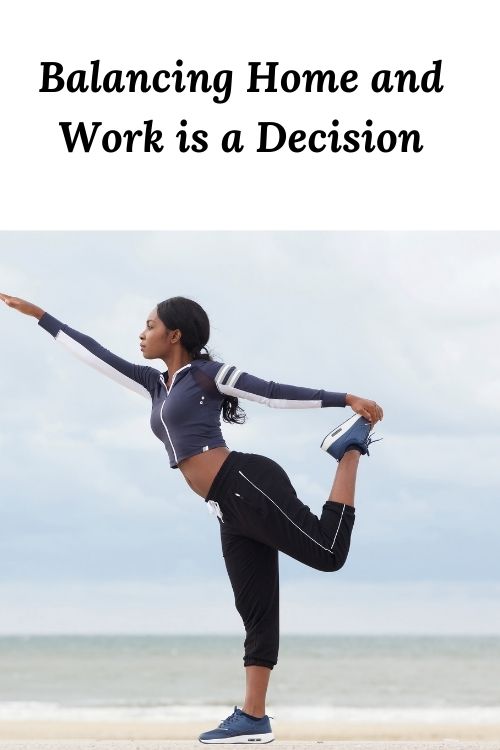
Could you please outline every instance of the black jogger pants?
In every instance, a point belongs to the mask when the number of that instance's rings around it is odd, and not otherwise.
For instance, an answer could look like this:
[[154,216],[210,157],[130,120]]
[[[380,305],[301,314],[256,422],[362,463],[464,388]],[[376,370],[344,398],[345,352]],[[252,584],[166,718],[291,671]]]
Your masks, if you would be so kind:
[[279,589],[278,550],[319,571],[335,571],[340,569],[347,558],[355,515],[354,508],[337,502],[326,501],[319,519],[299,500],[287,474],[275,461],[261,455],[231,451],[215,478],[206,499],[218,511],[223,556],[234,594],[236,607],[243,620],[246,633],[244,648],[244,666],[257,665],[272,668],[277,662],[279,642]]

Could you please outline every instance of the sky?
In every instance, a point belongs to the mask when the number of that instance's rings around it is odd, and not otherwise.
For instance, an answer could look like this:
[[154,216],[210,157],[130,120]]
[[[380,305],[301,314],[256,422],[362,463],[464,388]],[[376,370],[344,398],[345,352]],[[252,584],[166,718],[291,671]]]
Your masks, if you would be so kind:
[[[374,437],[383,437],[360,462],[356,496],[356,519],[348,562],[338,573],[323,574],[281,555],[281,627],[283,633],[500,633],[500,564],[498,550],[500,519],[500,234],[485,232],[0,232],[0,291],[27,299],[131,361],[143,362],[138,343],[147,315],[158,301],[180,294],[197,300],[210,315],[212,356],[267,380],[349,393],[375,399],[385,410]],[[170,469],[164,446],[150,431],[148,402],[75,359],[35,322],[1,304],[0,311],[2,354],[0,373],[0,633],[242,633],[220,549],[218,524],[200,497],[191,492],[179,471]],[[229,448],[270,456],[286,469],[302,501],[318,514],[329,492],[337,463],[318,447],[326,433],[349,416],[349,409],[278,410],[241,400],[249,418],[245,425],[222,425]]]

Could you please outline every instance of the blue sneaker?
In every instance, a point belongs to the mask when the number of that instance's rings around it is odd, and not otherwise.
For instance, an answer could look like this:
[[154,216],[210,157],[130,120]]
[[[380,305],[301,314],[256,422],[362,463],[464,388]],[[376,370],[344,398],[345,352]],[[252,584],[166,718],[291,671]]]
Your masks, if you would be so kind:
[[220,744],[220,743],[239,744],[265,744],[274,740],[269,718],[267,715],[259,719],[252,719],[235,706],[234,712],[220,723],[217,728],[203,733],[199,736],[199,741],[203,743]]
[[321,444],[321,448],[338,460],[339,462],[349,446],[355,445],[362,455],[369,454],[368,447],[371,443],[383,439],[372,440],[371,435],[372,426],[370,422],[358,414],[354,414],[353,416],[332,430],[324,439]]

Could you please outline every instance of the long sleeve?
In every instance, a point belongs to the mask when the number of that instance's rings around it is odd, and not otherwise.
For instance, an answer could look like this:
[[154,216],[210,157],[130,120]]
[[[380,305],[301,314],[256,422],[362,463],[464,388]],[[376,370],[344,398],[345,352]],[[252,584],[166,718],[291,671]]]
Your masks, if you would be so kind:
[[55,338],[56,342],[61,344],[81,360],[122,385],[138,393],[146,398],[151,394],[160,375],[159,371],[147,366],[133,364],[119,357],[106,349],[96,341],[88,336],[71,328],[45,312],[37,323]]
[[267,381],[240,370],[233,366],[216,362],[205,362],[205,367],[213,377],[216,387],[221,394],[254,401],[275,408],[309,408],[332,407],[345,407],[347,394],[278,383],[273,381]]

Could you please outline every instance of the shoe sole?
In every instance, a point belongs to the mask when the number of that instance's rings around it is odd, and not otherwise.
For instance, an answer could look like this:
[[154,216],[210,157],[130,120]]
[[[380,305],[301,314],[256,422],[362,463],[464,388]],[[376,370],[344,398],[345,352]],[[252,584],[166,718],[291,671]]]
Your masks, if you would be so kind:
[[199,742],[206,744],[266,744],[274,741],[274,737],[272,733],[265,733],[261,734],[242,735],[224,738],[212,739],[203,739],[199,738]]
[[354,415],[342,423],[336,428],[332,431],[327,434],[323,440],[320,447],[325,451],[328,452],[328,449],[350,429],[358,420],[362,418],[359,414],[354,414]]

